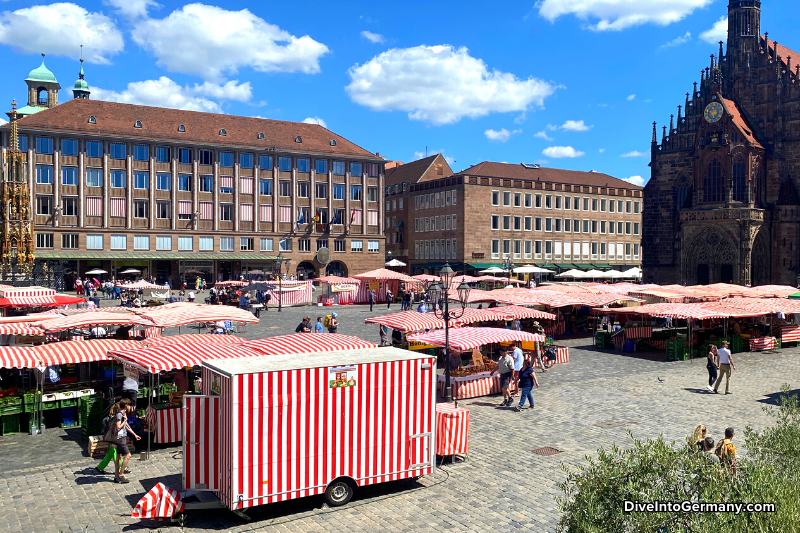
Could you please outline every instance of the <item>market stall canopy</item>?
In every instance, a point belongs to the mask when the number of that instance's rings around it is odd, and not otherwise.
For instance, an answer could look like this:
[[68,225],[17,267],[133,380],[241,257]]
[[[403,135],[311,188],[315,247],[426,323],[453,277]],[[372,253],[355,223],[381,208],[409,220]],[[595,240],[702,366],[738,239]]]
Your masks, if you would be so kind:
[[[369,318],[364,321],[368,324],[380,324],[386,326],[404,333],[429,329],[435,329],[444,328],[445,324],[443,320],[435,316],[434,313],[422,313],[415,311],[404,311],[395,313]],[[454,320],[451,324],[455,324]]]
[[108,274],[108,272],[104,270],[100,269],[95,269],[85,272],[85,275],[97,275]]
[[324,276],[316,279],[321,283],[334,284],[348,284],[361,283],[361,280],[356,278],[350,277],[328,276]]
[[94,326],[119,325],[144,326],[153,326],[154,324],[151,320],[132,314],[115,313],[102,311],[97,311],[58,317],[47,321],[37,322],[36,325],[46,332],[50,333],[79,328],[84,328]]
[[744,296],[759,298],[759,297],[776,298],[785,298],[789,297],[797,292],[797,288],[792,286],[774,285],[767,285],[763,286],[758,286],[749,288],[745,288]]
[[561,277],[565,278],[570,277],[574,278],[577,277],[582,277],[583,273],[583,271],[575,269],[571,269],[556,275],[556,277]]
[[152,321],[151,325],[163,328],[175,327],[198,322],[216,322],[223,321],[253,323],[258,323],[259,319],[249,312],[236,307],[229,306],[197,304],[184,304],[173,307],[169,305],[137,309],[138,314]]
[[132,268],[130,268],[123,271],[119,273],[122,274],[136,274],[141,273],[141,270],[136,269]]
[[74,304],[83,303],[86,301],[85,298],[79,297],[63,294],[55,294],[53,297],[55,304],[59,306],[64,305],[70,305]]
[[717,303],[723,306],[739,309],[746,311],[761,311],[772,314],[781,312],[786,314],[795,313],[800,313],[800,302],[792,299],[784,298],[760,298],[744,297],[742,298],[729,298],[721,300]]
[[261,355],[277,355],[291,353],[301,353],[322,352],[344,350],[354,350],[364,348],[377,348],[375,344],[357,337],[339,334],[325,333],[310,334],[306,333],[295,333],[246,342],[242,346],[257,352]]
[[545,274],[549,273],[553,273],[553,271],[535,266],[527,265],[528,266],[523,266],[512,269],[515,274],[536,273]]
[[507,320],[514,319],[525,319],[530,318],[548,320],[555,320],[557,317],[553,314],[531,308],[511,305],[512,306],[499,307],[487,309],[487,311],[497,314]]
[[25,368],[32,368],[36,366],[36,362],[32,353],[31,352],[31,347],[23,346],[0,346],[0,368],[16,368],[20,369]]
[[32,366],[42,362],[47,366],[55,365],[84,363],[109,360],[108,353],[115,350],[131,350],[141,346],[140,342],[132,340],[96,339],[97,340],[76,341],[78,340],[56,342],[32,347],[31,352],[35,361]]
[[[494,291],[486,291],[478,289],[471,289],[466,303],[469,304],[477,303],[496,302],[500,301],[494,293]],[[456,287],[454,287],[449,293],[449,300],[452,301],[459,302],[460,300]]]
[[615,269],[610,269],[612,270],[605,271],[605,276],[612,279],[622,279],[626,277],[625,274]]
[[140,342],[148,347],[164,346],[173,344],[196,343],[223,344],[240,344],[246,342],[246,339],[237,336],[229,335],[203,334],[195,333],[197,334],[189,334],[166,336],[148,338]]
[[163,290],[164,286],[151,283],[144,280],[139,280],[132,283],[125,284],[121,283],[116,284],[117,287],[124,290]]
[[418,281],[423,282],[437,282],[440,280],[439,276],[432,275],[428,274],[418,274],[420,275],[410,276],[413,278]]
[[249,284],[242,287],[241,290],[244,291],[271,291],[276,289],[278,285],[274,285],[261,282],[254,282]]
[[216,282],[214,286],[217,288],[225,288],[233,286],[238,287],[244,286],[248,283],[244,281],[238,281],[230,280],[228,281],[220,281]]
[[163,371],[170,371],[185,367],[192,367],[198,365],[203,361],[222,359],[254,357],[257,353],[238,344],[234,345],[212,344],[201,342],[194,343],[181,343],[142,349],[130,350],[118,350],[112,351],[109,356],[121,362],[130,364],[144,371],[154,374]]
[[353,277],[364,280],[395,280],[407,282],[413,282],[418,281],[407,275],[383,268],[374,270],[355,275]]
[[0,335],[15,335],[38,336],[43,336],[45,332],[40,328],[35,326],[35,323],[31,322],[18,322],[16,323],[0,323]]
[[407,265],[403,262],[396,259],[393,259],[385,263],[385,266],[394,267],[403,267]]
[[454,284],[459,284],[463,282],[466,283],[474,283],[479,281],[479,279],[480,278],[467,275],[458,275],[460,276],[456,276],[452,279]]
[[624,275],[625,273],[625,277],[635,278],[639,278],[642,277],[642,271],[639,267],[634,267],[624,271],[623,272]]
[[482,276],[475,279],[478,281],[483,281],[488,282],[503,283],[507,284],[509,283],[522,284],[526,283],[524,281],[510,278],[501,278],[493,276]]
[[479,271],[480,274],[505,273],[508,271],[498,267],[489,267],[489,268]]
[[[451,330],[449,334],[449,344],[451,349],[456,351],[461,352],[489,344],[518,341],[527,342],[544,342],[546,338],[542,335],[497,328],[479,328],[465,327]],[[408,341],[422,342],[442,347],[446,344],[444,331],[431,331],[433,332],[419,333],[408,336]]]
[[36,313],[27,315],[10,317],[0,317],[0,324],[4,324],[25,323],[46,321],[63,315],[62,313],[55,310],[50,310],[46,312]]

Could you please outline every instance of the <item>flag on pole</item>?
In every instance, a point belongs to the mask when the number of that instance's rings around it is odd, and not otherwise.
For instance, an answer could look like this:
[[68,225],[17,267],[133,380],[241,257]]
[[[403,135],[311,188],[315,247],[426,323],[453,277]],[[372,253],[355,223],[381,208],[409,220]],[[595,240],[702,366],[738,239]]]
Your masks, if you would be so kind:
[[297,221],[296,223],[298,231],[300,228],[300,224],[304,224],[305,222],[304,210],[301,208],[297,211],[299,211]]
[[348,224],[352,225],[355,217],[356,211],[355,207],[351,212],[350,223]]

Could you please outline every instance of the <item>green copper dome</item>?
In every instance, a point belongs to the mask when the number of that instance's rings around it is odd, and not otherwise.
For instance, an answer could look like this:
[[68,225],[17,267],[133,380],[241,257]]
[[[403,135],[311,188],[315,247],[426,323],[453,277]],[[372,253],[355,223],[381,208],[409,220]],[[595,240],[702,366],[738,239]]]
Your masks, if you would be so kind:
[[43,59],[41,65],[37,68],[31,71],[26,81],[32,81],[47,82],[58,83],[53,73],[46,67]]
[[84,72],[81,64],[79,75],[79,79],[75,83],[73,89],[74,90],[89,91],[89,87],[88,83],[84,80]]

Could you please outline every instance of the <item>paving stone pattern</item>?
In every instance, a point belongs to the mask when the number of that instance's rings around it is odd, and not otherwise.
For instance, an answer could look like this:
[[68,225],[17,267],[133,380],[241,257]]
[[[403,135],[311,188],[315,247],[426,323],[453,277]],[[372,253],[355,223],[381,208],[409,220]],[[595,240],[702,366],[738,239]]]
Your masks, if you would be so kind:
[[[553,531],[559,515],[555,498],[561,495],[556,483],[564,478],[561,463],[575,465],[602,446],[628,445],[627,431],[644,438],[662,435],[676,442],[688,435],[697,423],[705,423],[716,440],[727,426],[734,426],[741,436],[745,424],[761,429],[768,422],[762,410],[789,379],[800,374],[800,349],[787,349],[775,354],[738,354],[732,382],[733,395],[711,395],[704,391],[707,377],[704,360],[665,363],[652,354],[625,354],[594,351],[587,339],[570,339],[570,364],[558,365],[539,377],[541,388],[534,391],[536,409],[519,412],[500,406],[496,396],[458,402],[471,410],[469,461],[439,468],[434,476],[360,489],[350,505],[332,510],[323,506],[322,498],[308,498],[252,509],[249,523],[226,511],[200,511],[190,514],[184,531],[390,531]],[[130,519],[131,506],[158,481],[180,488],[181,446],[156,447],[150,461],[131,460],[130,485],[114,485],[111,475],[99,475],[94,469],[97,461],[87,457],[79,440],[79,430],[54,429],[41,436],[18,435],[0,438],[0,513],[3,531],[48,533],[84,531],[108,532],[158,529],[181,532],[179,525]],[[292,332],[302,315],[318,316],[317,308],[287,308],[279,315],[270,310],[259,325],[248,328],[248,339]],[[365,306],[335,308],[342,324],[340,331],[377,341],[377,326],[364,326],[363,319],[371,315]],[[539,456],[532,451],[545,445],[562,451],[554,456]]]

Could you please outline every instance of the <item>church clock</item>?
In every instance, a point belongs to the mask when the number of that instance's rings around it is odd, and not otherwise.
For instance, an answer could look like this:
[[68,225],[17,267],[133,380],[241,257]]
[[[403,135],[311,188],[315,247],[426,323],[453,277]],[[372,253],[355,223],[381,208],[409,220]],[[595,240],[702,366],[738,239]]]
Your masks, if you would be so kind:
[[705,107],[704,113],[704,117],[707,122],[712,124],[718,122],[722,118],[723,114],[723,106],[718,102],[712,102]]

